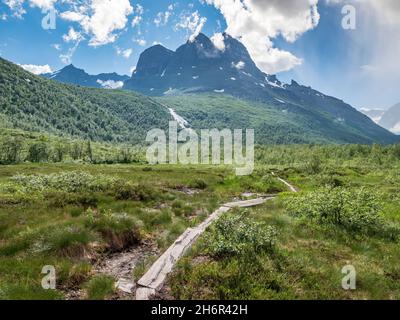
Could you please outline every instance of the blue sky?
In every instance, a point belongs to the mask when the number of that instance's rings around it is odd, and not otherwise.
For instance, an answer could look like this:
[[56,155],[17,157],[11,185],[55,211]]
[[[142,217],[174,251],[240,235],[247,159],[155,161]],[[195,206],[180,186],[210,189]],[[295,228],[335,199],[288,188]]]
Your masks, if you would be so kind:
[[[92,74],[114,71],[121,74],[130,74],[142,51],[157,42],[174,50],[192,35],[200,30],[210,37],[216,33],[227,31],[234,36],[243,36],[246,45],[257,64],[265,71],[278,71],[278,77],[288,83],[291,79],[342,99],[357,107],[387,108],[400,101],[398,86],[400,82],[400,70],[397,55],[400,51],[399,26],[397,22],[400,18],[398,6],[385,8],[390,16],[381,17],[382,13],[377,14],[371,0],[319,0],[243,0],[253,7],[253,16],[240,21],[242,7],[235,11],[228,6],[230,0],[144,0],[140,1],[126,0],[112,0],[106,8],[101,6],[109,0],[0,0],[0,53],[3,58],[23,65],[48,66],[53,70],[58,70],[70,62]],[[347,2],[353,3],[356,10],[357,30],[346,30],[342,28],[342,8]],[[56,9],[56,28],[48,30],[42,28],[42,20],[50,8]],[[279,52],[268,51],[272,48],[278,48]],[[305,14],[299,15],[292,9]]]

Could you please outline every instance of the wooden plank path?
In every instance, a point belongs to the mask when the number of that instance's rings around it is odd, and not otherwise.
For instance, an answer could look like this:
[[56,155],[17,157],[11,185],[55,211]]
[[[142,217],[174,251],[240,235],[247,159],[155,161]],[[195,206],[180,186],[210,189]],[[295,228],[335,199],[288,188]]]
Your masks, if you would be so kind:
[[[193,228],[188,228],[158,259],[150,268],[146,273],[137,283],[136,300],[147,300],[160,289],[161,289],[167,276],[173,269],[173,268],[178,261],[195,242],[200,235],[215,221],[223,214],[234,208],[243,208],[257,206],[262,204],[275,198],[271,196],[254,199],[227,203],[223,205],[209,216],[204,222]],[[297,189],[284,180],[276,177],[282,182],[293,192],[297,192]]]

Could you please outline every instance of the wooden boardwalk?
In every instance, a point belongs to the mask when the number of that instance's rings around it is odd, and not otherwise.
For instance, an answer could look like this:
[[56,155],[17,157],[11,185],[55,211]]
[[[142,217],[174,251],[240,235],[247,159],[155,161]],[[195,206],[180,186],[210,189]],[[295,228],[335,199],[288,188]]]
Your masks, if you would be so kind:
[[[147,300],[160,289],[161,289],[168,274],[171,272],[178,261],[195,242],[202,233],[215,221],[223,214],[234,208],[243,208],[257,206],[275,198],[271,196],[269,197],[265,197],[242,201],[238,201],[224,204],[210,215],[204,222],[193,228],[189,228],[166,250],[150,268],[146,273],[137,283],[136,300]],[[297,189],[284,180],[276,177],[282,182],[293,192],[297,192]]]

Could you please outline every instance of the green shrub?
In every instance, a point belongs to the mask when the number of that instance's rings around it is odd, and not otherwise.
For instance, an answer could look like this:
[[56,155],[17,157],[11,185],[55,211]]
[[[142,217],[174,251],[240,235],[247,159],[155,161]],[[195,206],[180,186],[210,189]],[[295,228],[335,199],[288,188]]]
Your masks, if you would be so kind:
[[39,244],[40,248],[44,251],[51,251],[55,252],[61,256],[69,257],[74,258],[82,258],[84,255],[86,250],[86,246],[92,241],[94,240],[94,235],[89,231],[77,226],[69,226],[62,228],[57,228],[47,233]]
[[139,243],[142,237],[141,230],[141,222],[130,216],[125,213],[114,213],[108,210],[97,212],[89,209],[86,213],[87,216],[84,224],[89,228],[100,233],[107,244],[110,251],[120,251],[126,248]]
[[18,175],[11,177],[12,181],[22,188],[27,192],[37,191],[41,192],[49,190],[54,190],[72,193],[105,191],[115,182],[114,178],[103,175],[98,175],[94,176],[88,173],[79,171],[74,171],[70,172],[64,172],[55,174],[43,175]]
[[246,212],[242,214],[237,215],[233,214],[229,214],[222,217],[211,227],[211,232],[207,234],[205,240],[207,251],[214,256],[221,257],[235,255],[249,255],[263,251],[269,252],[273,250],[277,237],[277,231],[274,227],[258,222],[253,221],[245,216]]
[[90,263],[86,262],[82,262],[74,265],[73,266],[69,271],[67,277],[63,282],[62,285],[68,288],[79,288],[81,284],[82,284],[88,280],[92,272],[92,266]]
[[91,300],[103,300],[114,293],[115,291],[115,282],[114,278],[109,276],[103,275],[98,275],[91,279],[86,285],[87,298]]
[[304,168],[305,172],[306,172],[309,174],[317,174],[321,172],[322,170],[322,161],[318,156],[313,154],[310,160],[305,163]]
[[122,182],[118,182],[114,187],[113,192],[116,200],[126,200],[143,201],[147,201],[156,200],[158,196],[156,190],[152,187],[148,185],[144,184],[135,184]]
[[344,187],[332,188],[326,187],[315,191],[303,194],[294,195],[290,197],[285,201],[285,205],[288,211],[295,216],[302,217],[316,221],[321,224],[331,224],[341,226],[353,231],[359,232],[371,230],[376,230],[384,227],[384,222],[380,212],[382,207],[380,200],[376,194],[363,188],[355,190],[343,188]]
[[329,187],[340,187],[344,185],[344,183],[340,177],[336,175],[328,174],[322,174],[317,177],[316,178],[317,181],[319,186],[324,187],[328,186]]
[[74,205],[81,206],[85,208],[96,208],[98,204],[98,199],[96,195],[89,193],[70,193],[61,191],[59,192],[51,192],[46,194],[46,198],[48,199],[50,206],[61,208],[70,205]]
[[208,186],[207,182],[206,182],[202,179],[196,179],[190,183],[189,187],[191,188],[203,190],[207,188]]

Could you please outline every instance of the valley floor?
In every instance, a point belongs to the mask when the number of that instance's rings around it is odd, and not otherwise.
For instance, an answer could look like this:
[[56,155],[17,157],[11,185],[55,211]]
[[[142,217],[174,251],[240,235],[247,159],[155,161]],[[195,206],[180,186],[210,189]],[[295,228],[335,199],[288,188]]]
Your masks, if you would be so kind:
[[[310,151],[293,147],[277,147],[258,154],[256,171],[249,177],[236,177],[232,169],[225,167],[178,166],[55,164],[20,164],[0,167],[0,299],[133,299],[135,283],[161,254],[189,227],[198,225],[223,203],[270,194],[280,194],[274,199],[257,208],[237,209],[225,214],[204,233],[186,256],[182,258],[160,292],[153,298],[168,299],[400,299],[400,252],[399,243],[400,227],[398,157],[381,149],[379,160],[349,154],[341,150],[335,160],[323,160],[324,149],[316,147]],[[55,266],[56,290],[42,289],[43,266]],[[353,266],[356,273],[356,290],[344,290],[342,268]],[[277,174],[299,188],[299,194],[291,194]],[[123,291],[115,289],[116,279],[125,280],[119,286]],[[314,154],[320,162],[311,156],[301,158],[301,152]]]

